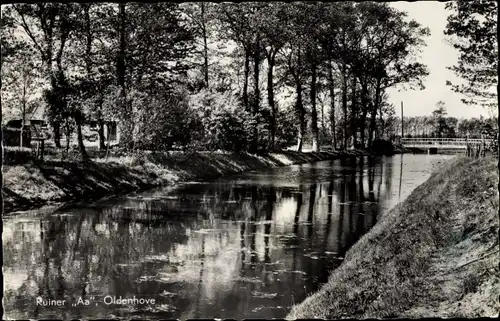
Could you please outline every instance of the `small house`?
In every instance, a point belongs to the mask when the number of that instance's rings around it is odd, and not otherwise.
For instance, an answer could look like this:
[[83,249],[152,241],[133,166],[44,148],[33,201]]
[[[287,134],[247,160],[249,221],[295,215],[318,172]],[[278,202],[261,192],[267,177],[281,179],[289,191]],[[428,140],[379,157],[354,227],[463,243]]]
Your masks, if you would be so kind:
[[47,127],[45,121],[40,119],[31,119],[25,121],[24,128],[22,125],[22,119],[12,119],[7,122],[2,128],[3,134],[3,142],[4,146],[21,146],[21,131],[22,133],[22,147],[31,147],[31,142],[32,138],[37,138],[44,137],[45,133],[44,131]]

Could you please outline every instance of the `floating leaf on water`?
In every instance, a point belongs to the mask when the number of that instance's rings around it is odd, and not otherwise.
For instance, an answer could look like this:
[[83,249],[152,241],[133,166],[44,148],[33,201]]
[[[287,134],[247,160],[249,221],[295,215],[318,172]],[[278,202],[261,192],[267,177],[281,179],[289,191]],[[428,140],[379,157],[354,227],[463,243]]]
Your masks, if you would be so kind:
[[251,293],[254,297],[261,298],[275,298],[277,295],[277,293],[268,293],[256,291],[251,292]]
[[274,223],[274,220],[265,220],[261,221],[255,221],[254,225],[255,223],[255,225],[270,224]]
[[155,306],[154,308],[155,310],[163,312],[172,312],[177,310],[177,308],[175,306],[167,304],[162,304],[158,306]]
[[142,276],[138,278],[135,282],[147,282],[153,280],[154,280],[155,277],[153,276]]
[[284,235],[279,235],[278,238],[289,239],[298,238],[297,235],[293,234],[286,234]]
[[151,255],[144,257],[144,259],[143,260],[147,262],[152,262],[157,261],[168,262],[170,261],[170,257],[169,256],[164,254],[159,254],[161,255]]
[[316,255],[310,254],[303,254],[303,256],[305,256],[315,260],[319,259],[320,257]]
[[237,278],[236,281],[248,283],[262,283],[264,282],[260,279],[256,277],[241,277],[241,276]]
[[168,278],[175,277],[176,275],[175,273],[163,272],[159,272],[159,274],[163,277]]
[[267,307],[263,306],[262,306],[260,307],[255,308],[251,311],[253,312],[257,312]]
[[162,283],[173,283],[178,282],[172,279],[173,278],[166,276],[162,276],[164,277],[156,278],[155,281]]
[[256,233],[252,233],[253,236],[253,234],[265,237],[272,237],[276,236],[272,234],[260,233],[262,232],[258,232]]
[[116,266],[121,267],[134,267],[139,265],[139,263],[119,263],[121,264],[116,264]]
[[257,312],[263,309],[281,309],[284,307],[280,306],[261,306],[256,308],[255,308],[251,311],[253,312]]
[[307,273],[302,271],[297,270],[293,271],[287,270],[275,270],[275,272],[280,273],[294,273],[298,274],[307,275]]
[[168,263],[172,265],[179,265],[181,266],[185,264],[185,261],[177,259],[178,258],[171,257],[165,254],[162,254],[158,255],[151,255],[144,257],[142,261],[145,262],[163,262]]
[[173,297],[178,295],[177,293],[169,292],[165,290],[161,293],[160,292],[160,296],[167,297]]
[[216,232],[220,232],[220,230],[218,229],[202,229],[194,231],[194,233],[207,234]]

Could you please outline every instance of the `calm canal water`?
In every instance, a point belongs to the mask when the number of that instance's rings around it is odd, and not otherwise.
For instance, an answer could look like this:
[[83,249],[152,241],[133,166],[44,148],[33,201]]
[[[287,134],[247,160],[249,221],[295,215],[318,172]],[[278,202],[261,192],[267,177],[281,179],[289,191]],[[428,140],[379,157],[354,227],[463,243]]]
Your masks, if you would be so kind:
[[[249,172],[208,182],[193,182],[104,201],[87,206],[50,213],[29,212],[3,219],[4,319],[147,317],[152,318],[284,318],[293,304],[300,302],[326,282],[330,271],[341,263],[346,251],[377,222],[379,216],[409,195],[412,190],[427,179],[435,168],[454,156],[450,155],[397,155],[392,157],[344,159]],[[134,299],[150,300],[150,304],[118,304],[117,298]],[[45,306],[37,304],[37,300],[66,300],[62,306]]]

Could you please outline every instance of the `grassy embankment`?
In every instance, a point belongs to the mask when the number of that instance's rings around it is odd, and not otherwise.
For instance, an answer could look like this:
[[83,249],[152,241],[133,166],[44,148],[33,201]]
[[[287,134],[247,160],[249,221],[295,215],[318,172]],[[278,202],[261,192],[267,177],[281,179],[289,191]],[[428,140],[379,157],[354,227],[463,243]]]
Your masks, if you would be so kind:
[[198,178],[204,179],[251,170],[331,159],[348,156],[359,156],[367,153],[355,150],[346,152],[299,153],[290,151],[260,155],[219,153],[203,153],[187,154],[177,153],[169,155],[162,153],[148,154],[138,157],[110,157],[107,162],[99,159],[84,164],[77,162],[52,161],[38,162],[32,160],[23,164],[13,165],[3,165],[3,184],[2,193],[4,204],[4,213],[75,200],[82,201],[110,196],[120,192],[138,190],[175,183],[180,181]]
[[347,317],[364,318],[403,317],[413,318],[430,317],[489,317],[498,316],[500,309],[500,283],[498,234],[499,228],[499,199],[497,188],[498,176],[496,159],[490,158],[473,160],[459,156],[435,172],[429,180],[414,190],[406,200],[384,215],[376,226],[351,248],[341,266],[332,272],[328,282],[320,290],[292,309],[287,319],[306,318],[342,318]]

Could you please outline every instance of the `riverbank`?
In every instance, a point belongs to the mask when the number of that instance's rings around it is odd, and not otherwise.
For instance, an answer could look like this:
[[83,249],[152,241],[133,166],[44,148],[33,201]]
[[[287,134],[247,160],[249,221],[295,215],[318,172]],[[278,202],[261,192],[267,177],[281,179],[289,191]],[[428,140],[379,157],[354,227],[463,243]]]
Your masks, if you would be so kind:
[[33,161],[17,165],[3,165],[3,185],[2,192],[4,208],[4,213],[75,201],[89,201],[120,193],[146,189],[193,179],[207,179],[252,170],[347,157],[369,155],[368,151],[358,150],[351,150],[346,152],[315,152],[301,153],[289,151],[259,155],[227,153],[196,153],[192,154],[174,153],[150,153],[139,156],[115,157],[107,160],[97,159],[88,163],[56,161],[37,162]]
[[498,213],[499,209],[497,160],[493,158],[475,160],[463,157],[457,157],[439,169],[423,184],[416,188],[408,198],[380,218],[379,222],[349,250],[342,265],[332,272],[327,283],[317,292],[292,309],[286,319],[309,318],[382,318],[386,317],[413,318],[435,317],[439,318],[458,317],[465,318],[498,316],[500,309],[500,284],[498,231],[499,225]]

